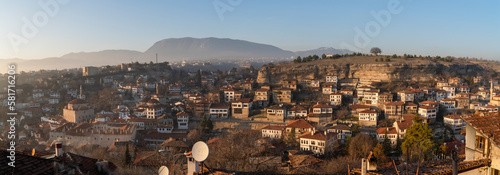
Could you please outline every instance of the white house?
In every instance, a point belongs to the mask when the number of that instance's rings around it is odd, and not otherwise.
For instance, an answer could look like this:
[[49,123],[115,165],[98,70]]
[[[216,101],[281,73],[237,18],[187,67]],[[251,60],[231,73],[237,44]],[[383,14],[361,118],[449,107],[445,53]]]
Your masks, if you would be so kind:
[[451,112],[455,110],[456,106],[456,101],[453,99],[445,98],[447,99],[444,99],[440,101],[440,105],[441,105],[449,112]]
[[317,131],[313,130],[305,133],[300,136],[300,150],[313,152],[315,154],[325,154],[325,152],[328,152],[332,150],[334,142],[337,140],[337,133],[330,132],[326,131]]
[[325,94],[329,94],[337,92],[337,88],[336,85],[330,82],[328,83],[323,84],[322,89],[322,93]]
[[396,145],[398,137],[398,133],[396,129],[397,128],[391,127],[381,127],[383,128],[379,128],[376,130],[377,134],[377,139],[379,142],[383,142],[383,141],[386,137],[387,134],[387,137],[390,141],[392,146]]
[[226,118],[230,117],[230,105],[221,103],[219,104],[212,104],[209,109],[209,114],[211,118]]
[[448,126],[453,129],[456,133],[458,133],[463,130],[464,130],[466,125],[464,121],[461,119],[460,115],[456,114],[454,114],[450,115],[444,116],[443,120],[444,124]]
[[422,117],[427,118],[425,119],[429,120],[429,123],[433,121],[435,121],[437,114],[437,109],[436,107],[428,106],[420,106],[418,110],[418,114]]
[[331,93],[330,96],[330,105],[335,106],[340,106],[342,103],[342,94],[340,93]]
[[262,137],[266,137],[274,139],[281,139],[283,135],[283,131],[285,127],[286,126],[273,125],[269,125],[261,129]]
[[188,129],[189,118],[189,114],[185,112],[180,112],[176,114],[177,118],[178,128],[181,129]]
[[454,86],[444,86],[443,88],[444,92],[445,90],[447,94],[446,93],[447,98],[455,98],[456,96],[456,87]]
[[326,78],[326,82],[331,82],[336,84],[338,81],[338,76],[333,74],[328,74],[327,76],[326,74],[325,80]]
[[224,99],[226,103],[233,101],[235,98],[235,91],[231,88],[224,90]]
[[376,127],[377,125],[377,120],[379,116],[379,114],[377,111],[369,110],[365,110],[358,113],[359,117],[359,123],[361,126],[370,127]]

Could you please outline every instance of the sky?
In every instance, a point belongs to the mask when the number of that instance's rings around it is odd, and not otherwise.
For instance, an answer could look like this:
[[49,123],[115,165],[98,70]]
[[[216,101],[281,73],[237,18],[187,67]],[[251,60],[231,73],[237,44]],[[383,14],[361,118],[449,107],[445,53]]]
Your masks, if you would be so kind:
[[500,61],[500,0],[480,1],[450,0],[437,1],[423,0],[328,0],[305,1],[291,0],[184,0],[180,1],[96,0],[0,0],[0,59],[16,58],[29,59],[38,59],[50,57],[57,57],[73,52],[90,52],[113,49],[123,49],[143,52],[159,40],[171,38],[193,37],[198,38],[213,37],[239,39],[253,42],[273,45],[286,50],[300,51],[326,47],[343,48],[358,52],[368,53],[371,47],[379,47],[383,54],[401,54],[406,53],[419,55],[473,57]]

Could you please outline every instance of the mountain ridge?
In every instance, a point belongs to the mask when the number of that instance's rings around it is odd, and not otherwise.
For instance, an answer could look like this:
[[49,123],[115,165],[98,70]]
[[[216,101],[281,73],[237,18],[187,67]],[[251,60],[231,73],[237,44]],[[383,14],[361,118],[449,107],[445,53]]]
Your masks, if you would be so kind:
[[[122,63],[135,62],[145,62],[154,61],[157,53],[160,61],[166,61],[195,60],[230,59],[237,59],[241,60],[251,58],[289,58],[299,56],[307,56],[306,53],[321,55],[323,50],[325,54],[333,54],[337,53],[341,54],[353,52],[340,49],[336,49],[329,47],[325,47],[304,51],[293,52],[271,45],[236,39],[211,37],[203,38],[184,37],[182,38],[168,38],[157,41],[144,52],[122,49],[113,49],[90,52],[71,52],[58,57],[49,57],[41,59],[31,60],[18,58],[6,59],[1,59],[0,63],[4,64],[15,63],[20,64],[18,67],[22,70],[59,69],[75,68],[86,66],[93,66],[114,65]],[[5,72],[7,68],[4,68],[0,71]]]

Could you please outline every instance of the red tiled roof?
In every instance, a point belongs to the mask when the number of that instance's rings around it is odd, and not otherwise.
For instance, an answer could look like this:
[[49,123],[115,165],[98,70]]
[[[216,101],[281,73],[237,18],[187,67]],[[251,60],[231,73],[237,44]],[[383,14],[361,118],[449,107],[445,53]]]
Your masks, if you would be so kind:
[[500,114],[499,112],[495,112],[493,113],[484,113],[469,115],[462,116],[462,119],[469,125],[470,125],[477,130],[477,132],[483,133],[484,136],[489,137],[495,143],[497,147],[500,146]]
[[175,115],[177,116],[189,116],[189,114],[185,112],[180,112]]
[[155,99],[150,99],[150,101],[149,99],[147,103],[159,103],[159,101]]
[[332,106],[323,104],[317,104],[312,107],[313,108],[334,108]]
[[385,103],[385,106],[401,106],[405,104],[405,103],[400,101],[397,101],[393,102]]
[[428,104],[432,105],[439,104],[438,102],[434,101],[425,101],[418,103],[421,104]]
[[347,89],[343,89],[339,90],[339,92],[353,92],[353,90]]
[[294,111],[307,110],[307,109],[299,105],[297,105],[288,110],[290,111]]
[[286,127],[289,128],[313,128],[313,126],[311,125],[306,121],[302,119],[298,119],[300,120],[295,120],[290,122]]
[[483,108],[490,108],[495,109],[493,108],[498,108],[498,107],[490,105],[486,105],[488,106],[484,106]]
[[358,113],[379,113],[377,111],[369,110],[365,110],[360,112]]
[[385,134],[387,131],[387,134],[397,134],[397,132],[395,128],[393,127],[382,127],[384,128],[379,128],[375,131],[380,135]]
[[282,130],[286,127],[285,126],[275,125],[269,125],[261,129],[274,130]]
[[404,105],[409,106],[419,106],[411,102],[408,102]]
[[219,103],[215,104],[212,104],[210,107],[210,109],[227,109],[231,106],[229,104]]
[[352,104],[354,105],[350,105],[349,108],[353,110],[361,109],[368,108],[368,109],[371,108],[370,106],[366,105]]
[[457,119],[460,119],[461,117],[461,115],[457,114],[454,114],[450,115],[444,116],[444,118],[455,119],[453,120]]
[[10,161],[6,156],[10,156],[10,152],[6,151],[3,148],[0,152],[1,157],[0,162],[3,166],[0,166],[0,174],[55,174],[53,163],[54,165],[54,160],[35,157],[21,154],[22,153],[17,152],[15,156],[15,169],[7,165]]
[[436,107],[428,106],[421,106],[418,108],[425,109],[438,109]]
[[326,140],[331,138],[337,135],[338,133],[331,132],[327,133],[327,135],[324,134],[324,131],[318,131],[320,130],[316,131],[312,134],[313,131],[309,131],[304,133],[305,134],[300,135],[299,138],[311,139],[318,140],[326,141]]
[[75,99],[69,102],[68,104],[82,104],[87,103],[83,100],[78,98],[76,99]]
[[254,91],[264,92],[268,92],[270,90],[262,88]]
[[[415,115],[405,115],[407,116],[402,116],[402,122],[401,120],[397,120],[396,123],[397,124],[399,129],[401,130],[405,130],[409,128],[413,125],[413,117],[414,119]],[[426,119],[420,116],[418,117],[422,120],[423,120]]]
[[250,98],[240,98],[242,99],[234,100],[233,103],[238,103],[239,102],[244,103],[248,103],[252,102],[252,99]]
[[341,124],[333,126],[332,126],[327,129],[340,130],[348,131],[349,130],[350,132],[351,128],[349,126]]
[[280,107],[279,105],[274,105],[267,108],[268,109],[284,109],[284,107]]

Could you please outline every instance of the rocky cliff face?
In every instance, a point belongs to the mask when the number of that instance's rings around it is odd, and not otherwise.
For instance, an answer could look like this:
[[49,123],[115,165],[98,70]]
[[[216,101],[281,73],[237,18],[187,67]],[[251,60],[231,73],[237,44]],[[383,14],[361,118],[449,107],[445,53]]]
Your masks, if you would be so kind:
[[302,79],[307,78],[311,79],[314,78],[322,80],[326,74],[337,74],[340,80],[342,78],[358,78],[361,80],[384,81],[407,81],[411,80],[418,81],[428,81],[433,80],[442,74],[455,75],[469,75],[474,76],[481,72],[486,71],[481,66],[474,64],[457,64],[449,63],[445,64],[434,62],[429,62],[417,63],[413,62],[407,63],[401,62],[375,63],[371,64],[353,63],[347,63],[337,62],[333,60],[320,60],[307,63],[284,63],[264,65],[259,71],[257,81],[259,83],[277,83],[282,79],[289,78]]

